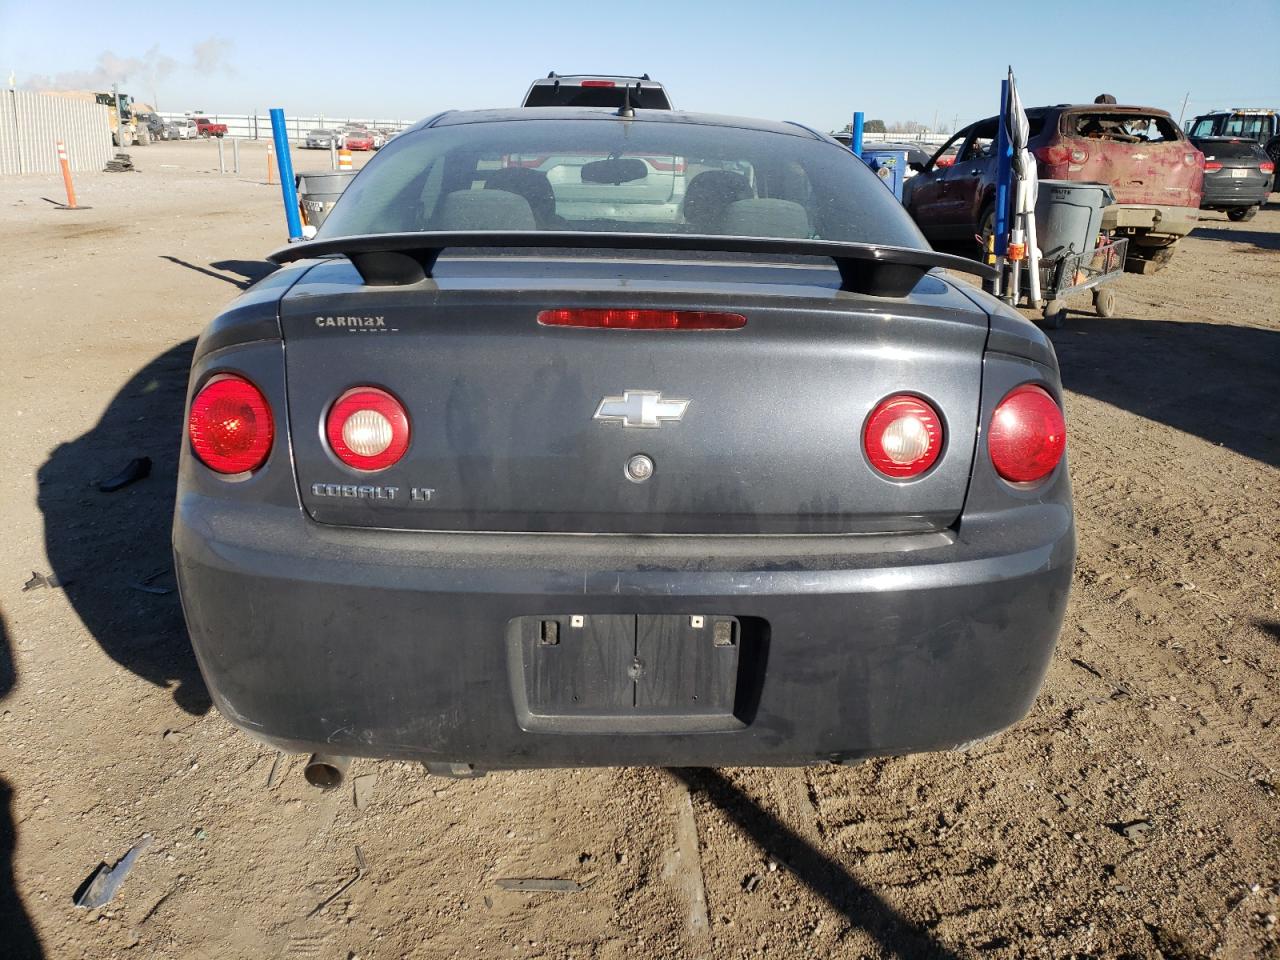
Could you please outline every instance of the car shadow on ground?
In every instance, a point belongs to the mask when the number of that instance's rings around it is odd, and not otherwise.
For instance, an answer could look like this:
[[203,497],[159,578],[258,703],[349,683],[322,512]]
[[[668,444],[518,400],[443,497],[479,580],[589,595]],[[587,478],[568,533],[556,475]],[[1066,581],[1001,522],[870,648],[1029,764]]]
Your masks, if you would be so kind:
[[1280,382],[1280,331],[1222,324],[1096,317],[1072,312],[1064,328],[1051,334],[1059,361],[1064,387],[1209,441],[1273,466],[1280,466],[1280,410],[1274,400],[1275,385]]
[[[209,263],[210,269],[170,255],[163,255],[159,258],[191,270],[232,284],[244,290],[278,269],[277,265],[267,261],[253,260],[223,260]],[[239,278],[226,275],[229,273],[239,274]]]
[[759,804],[716,770],[699,768],[669,768],[667,772],[694,793],[703,794],[764,851],[781,863],[798,879],[855,927],[871,936],[887,955],[924,960],[958,960],[959,955],[933,937],[927,930],[905,918],[872,889],[857,879],[840,863],[815,847]]
[[[188,340],[166,351],[147,364],[114,395],[99,421],[82,436],[58,446],[38,471],[38,505],[43,515],[46,551],[54,573],[83,624],[111,658],[140,677],[170,690],[177,704],[193,715],[205,714],[211,704],[188,639],[173,578],[170,537],[186,385],[195,339]],[[113,477],[134,458],[150,457],[150,475],[109,494],[99,491],[98,482]]]
[[[25,910],[15,884],[12,865],[17,836],[12,806],[13,791],[7,780],[0,776],[0,954],[11,960],[34,960],[43,956],[39,940]],[[16,677],[4,617],[0,612],[0,702],[3,702],[15,685]]]
[[1190,235],[1190,239],[1199,239],[1231,242],[1243,244],[1251,244],[1262,250],[1280,250],[1280,233],[1239,229],[1222,229],[1198,227]]

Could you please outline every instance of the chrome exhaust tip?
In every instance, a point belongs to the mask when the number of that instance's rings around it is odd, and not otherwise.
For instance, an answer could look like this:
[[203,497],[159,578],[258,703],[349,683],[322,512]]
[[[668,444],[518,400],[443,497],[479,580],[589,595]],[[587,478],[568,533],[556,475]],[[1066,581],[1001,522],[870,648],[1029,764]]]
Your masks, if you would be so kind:
[[314,787],[326,791],[336,789],[343,784],[351,761],[351,757],[320,754],[313,754],[308,760],[304,769],[304,775],[308,783]]

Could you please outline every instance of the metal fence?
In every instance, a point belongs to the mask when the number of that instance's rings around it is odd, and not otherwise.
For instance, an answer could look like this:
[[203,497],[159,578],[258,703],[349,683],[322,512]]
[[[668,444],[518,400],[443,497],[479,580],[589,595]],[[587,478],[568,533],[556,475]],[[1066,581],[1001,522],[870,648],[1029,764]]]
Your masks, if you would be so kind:
[[[317,129],[330,129],[349,126],[361,126],[384,129],[403,130],[418,120],[388,119],[331,115],[293,116],[286,115],[286,126],[288,137],[293,142],[301,142],[309,131]],[[269,114],[198,114],[190,112],[159,112],[159,116],[165,120],[181,120],[198,116],[207,117],[211,122],[227,124],[227,136],[249,139],[270,139],[272,135]],[[863,141],[914,142],[931,145],[940,145],[950,138],[950,133],[875,133],[865,132]]]
[[[309,131],[317,129],[330,129],[349,126],[365,126],[401,131],[417,120],[385,119],[374,119],[366,117],[318,116],[286,116],[286,128],[289,140],[296,142],[301,142]],[[166,121],[199,117],[204,117],[214,123],[227,124],[227,136],[249,139],[272,139],[272,130],[269,114],[208,114],[161,112],[157,114]]]
[[0,93],[0,174],[55,173],[59,170],[55,141],[62,140],[66,145],[70,165],[74,171],[101,171],[113,152],[107,107],[93,102],[11,89]]
[[864,132],[864,143],[883,142],[903,142],[939,146],[949,140],[952,135],[951,133],[868,133]]

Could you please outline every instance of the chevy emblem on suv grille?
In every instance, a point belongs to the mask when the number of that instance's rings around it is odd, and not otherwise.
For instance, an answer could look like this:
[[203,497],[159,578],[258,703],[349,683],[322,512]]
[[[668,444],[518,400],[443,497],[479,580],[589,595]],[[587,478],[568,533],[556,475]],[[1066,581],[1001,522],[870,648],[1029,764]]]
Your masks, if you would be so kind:
[[627,390],[620,396],[606,396],[601,400],[593,419],[609,422],[619,422],[625,427],[657,428],[665,421],[680,421],[690,403],[689,399],[664,399],[660,391],[644,390]]

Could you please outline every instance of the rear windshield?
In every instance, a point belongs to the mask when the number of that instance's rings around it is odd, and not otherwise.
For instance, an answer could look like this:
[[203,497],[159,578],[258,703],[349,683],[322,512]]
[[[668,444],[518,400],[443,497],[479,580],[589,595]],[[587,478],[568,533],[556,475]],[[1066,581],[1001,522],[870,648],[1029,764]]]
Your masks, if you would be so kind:
[[[533,85],[527,94],[523,106],[528,107],[562,106],[567,107],[621,107],[624,102],[623,85],[607,86],[583,86],[579,83],[546,82]],[[670,109],[671,106],[664,89],[632,84],[629,89],[629,102],[634,107],[648,109]]]
[[1177,127],[1170,118],[1154,114],[1138,114],[1130,112],[1112,113],[1101,111],[1068,113],[1065,118],[1067,135],[1127,143],[1148,143],[1171,142],[1179,139]]
[[318,232],[321,238],[392,232],[495,230],[587,231],[712,234],[792,239],[820,239],[886,244],[927,249],[927,244],[900,204],[863,162],[838,145],[804,136],[686,122],[636,122],[602,119],[500,121],[457,124],[405,134],[388,143],[354,179]]
[[1239,114],[1231,115],[1221,114],[1197,119],[1191,129],[1191,136],[1196,138],[1214,136],[1247,138],[1256,140],[1269,138],[1274,120],[1270,115],[1257,115]]
[[1227,159],[1240,158],[1258,158],[1265,157],[1265,152],[1254,141],[1234,139],[1198,139],[1192,142],[1199,149],[1209,158]]

